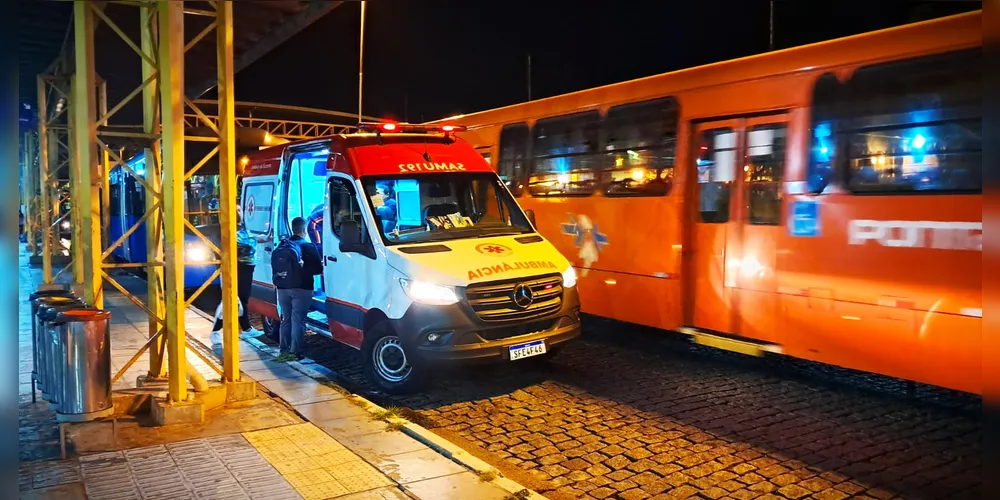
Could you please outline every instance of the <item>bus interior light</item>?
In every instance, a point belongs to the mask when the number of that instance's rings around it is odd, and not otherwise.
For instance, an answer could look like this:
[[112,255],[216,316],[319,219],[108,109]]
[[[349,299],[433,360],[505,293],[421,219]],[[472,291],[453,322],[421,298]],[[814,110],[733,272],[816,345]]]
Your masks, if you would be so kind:
[[911,141],[912,146],[917,149],[922,149],[926,144],[926,140],[921,134],[917,134]]

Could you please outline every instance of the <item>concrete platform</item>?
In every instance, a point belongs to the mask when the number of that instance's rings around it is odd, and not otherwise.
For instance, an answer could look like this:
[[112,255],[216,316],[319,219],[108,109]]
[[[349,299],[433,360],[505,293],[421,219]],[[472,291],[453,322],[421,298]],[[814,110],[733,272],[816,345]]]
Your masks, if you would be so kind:
[[[259,351],[243,340],[239,345],[243,382],[257,384],[255,397],[205,411],[203,421],[154,427],[150,422],[128,417],[118,422],[116,434],[108,421],[73,424],[67,429],[68,459],[60,459],[59,432],[54,413],[44,401],[31,402],[32,351],[29,295],[40,283],[40,271],[29,266],[27,254],[21,253],[19,315],[19,414],[21,465],[19,472],[20,498],[135,498],[388,499],[504,499],[507,492],[403,433],[377,421],[342,392],[273,359],[270,353]],[[125,297],[106,286],[105,307],[112,311],[112,373],[117,372],[145,341],[147,333],[146,315]],[[187,334],[218,362],[222,346],[212,342],[210,318],[193,308],[186,313]],[[149,367],[146,354],[114,385],[117,392],[139,391],[135,382]],[[220,383],[219,373],[189,350],[188,357],[207,380]],[[145,282],[129,276],[118,276],[119,281],[130,290],[142,291]]]

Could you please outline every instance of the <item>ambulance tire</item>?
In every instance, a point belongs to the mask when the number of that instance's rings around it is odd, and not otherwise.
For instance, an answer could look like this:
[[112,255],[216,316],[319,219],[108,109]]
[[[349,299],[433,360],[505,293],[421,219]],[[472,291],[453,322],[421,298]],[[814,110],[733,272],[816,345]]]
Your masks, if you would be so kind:
[[424,381],[424,369],[404,347],[400,338],[388,323],[380,322],[365,332],[361,350],[362,354],[363,371],[367,380],[379,391],[389,394],[404,394],[412,392],[422,386]]
[[279,331],[280,321],[272,319],[265,315],[261,315],[261,326],[265,336],[270,339],[275,341],[279,341]]

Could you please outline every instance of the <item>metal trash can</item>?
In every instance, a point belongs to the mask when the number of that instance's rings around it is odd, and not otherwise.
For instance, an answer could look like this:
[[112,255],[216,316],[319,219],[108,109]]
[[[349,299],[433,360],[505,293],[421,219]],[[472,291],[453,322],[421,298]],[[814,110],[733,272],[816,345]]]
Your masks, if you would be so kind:
[[28,298],[31,305],[32,339],[33,360],[32,371],[33,396],[39,380],[39,375],[38,368],[40,363],[39,358],[39,353],[40,343],[38,335],[38,326],[37,313],[40,306],[46,299],[54,297],[61,297],[58,300],[65,298],[71,299],[75,297],[70,290],[57,289],[33,291]]
[[55,393],[52,389],[51,364],[52,366],[51,345],[46,336],[46,320],[55,318],[51,310],[61,310],[72,308],[85,307],[84,303],[78,299],[70,297],[60,297],[54,296],[37,299],[37,307],[33,323],[33,332],[35,344],[35,367],[37,386],[41,390],[43,399],[48,400]]
[[66,310],[59,313],[53,324],[58,326],[58,348],[60,387],[57,397],[57,420],[63,422],[76,422],[93,420],[111,415],[114,410],[112,399],[111,370],[110,312],[91,308]]
[[37,315],[38,309],[42,303],[53,297],[59,297],[54,300],[71,299],[76,298],[70,290],[50,289],[52,290],[43,290],[32,292],[29,297],[29,302],[31,306],[32,336],[34,361],[35,365],[32,372],[34,378],[36,374],[38,341],[37,332]]

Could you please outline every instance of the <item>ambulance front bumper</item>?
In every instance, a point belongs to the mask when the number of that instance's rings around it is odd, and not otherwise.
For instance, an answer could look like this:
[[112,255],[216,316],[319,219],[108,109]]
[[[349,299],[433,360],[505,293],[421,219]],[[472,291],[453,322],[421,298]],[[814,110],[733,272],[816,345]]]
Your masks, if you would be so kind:
[[415,361],[431,363],[465,360],[510,360],[510,347],[539,340],[543,341],[548,352],[580,335],[580,302],[576,287],[564,290],[560,310],[545,316],[517,322],[494,323],[481,321],[467,304],[461,302],[450,306],[432,306],[413,304],[399,320],[392,320],[394,329],[400,336],[408,351],[417,357]]

